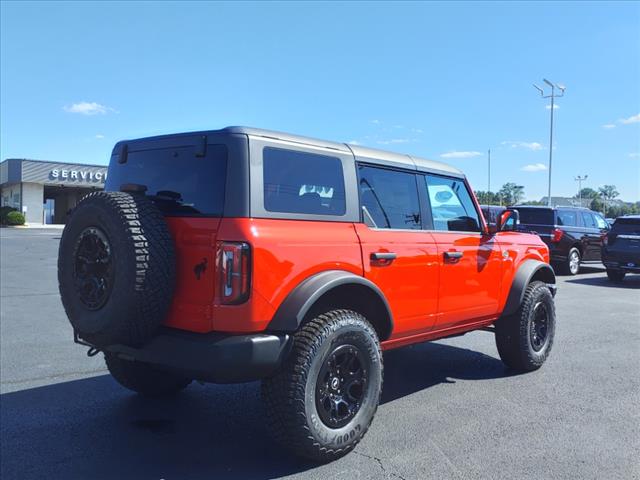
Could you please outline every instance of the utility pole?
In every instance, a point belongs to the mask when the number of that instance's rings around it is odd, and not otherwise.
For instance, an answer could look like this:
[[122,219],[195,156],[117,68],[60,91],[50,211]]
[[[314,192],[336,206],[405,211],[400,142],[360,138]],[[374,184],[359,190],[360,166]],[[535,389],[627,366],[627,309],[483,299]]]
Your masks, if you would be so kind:
[[581,208],[582,206],[582,181],[586,180],[588,177],[588,175],[580,176],[579,175],[573,179],[578,182],[578,193],[580,205]]
[[[564,85],[554,84],[546,79],[542,79],[551,89],[551,94],[546,96],[544,90],[535,84],[532,85],[539,91],[542,98],[551,98],[550,107],[550,138],[549,145],[548,190],[548,206],[551,207],[551,187],[552,163],[553,141],[554,110],[555,108],[555,98],[559,98],[563,96],[566,88]],[[556,88],[562,93],[556,95]]]
[[491,186],[490,188],[491,182],[491,151],[489,148],[488,153],[488,188],[487,192],[488,198],[488,204],[491,204]]

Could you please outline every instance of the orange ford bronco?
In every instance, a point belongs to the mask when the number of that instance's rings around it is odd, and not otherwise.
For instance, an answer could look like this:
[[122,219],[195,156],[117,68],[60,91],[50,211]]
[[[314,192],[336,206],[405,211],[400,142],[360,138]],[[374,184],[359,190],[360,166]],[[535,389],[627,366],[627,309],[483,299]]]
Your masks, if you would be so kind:
[[120,142],[113,149],[105,191],[86,195],[73,212],[60,241],[58,272],[61,297],[77,342],[90,347],[89,354],[103,352],[109,372],[123,386],[145,395],[167,395],[185,388],[192,380],[221,383],[262,380],[262,391],[273,435],[298,455],[325,462],[351,451],[370,426],[379,402],[383,379],[383,351],[480,329],[494,331],[499,355],[509,368],[524,371],[540,368],[552,348],[555,326],[555,279],[546,245],[535,235],[515,232],[519,212],[506,210],[496,224],[486,224],[476,200],[462,172],[447,165],[410,156],[250,128],[229,127],[221,130],[171,135]]

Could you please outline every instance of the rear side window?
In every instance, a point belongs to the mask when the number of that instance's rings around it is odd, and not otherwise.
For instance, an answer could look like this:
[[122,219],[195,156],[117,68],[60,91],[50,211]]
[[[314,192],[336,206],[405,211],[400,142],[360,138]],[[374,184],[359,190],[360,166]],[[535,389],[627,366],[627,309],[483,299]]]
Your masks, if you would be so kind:
[[519,215],[519,220],[521,224],[538,225],[554,225],[554,219],[553,210],[546,208],[517,208]]
[[345,198],[344,178],[341,159],[335,157],[278,148],[265,147],[263,153],[264,208],[268,211],[273,212],[330,215],[344,215],[346,207]]
[[470,194],[462,180],[432,175],[426,175],[426,181],[433,220],[434,229],[444,231],[459,231],[480,232],[480,220]]
[[564,226],[577,226],[577,212],[570,210],[558,210],[557,215],[557,224]]
[[130,152],[124,165],[113,161],[110,165],[105,190],[118,191],[123,184],[139,184],[147,187],[146,193],[166,216],[222,216],[224,206],[227,162],[227,149],[225,145],[208,145],[205,157],[196,157],[193,147],[181,147]]
[[421,229],[420,206],[415,175],[407,172],[392,170],[361,165],[359,169],[359,178],[360,200],[365,223],[375,228],[406,229]]

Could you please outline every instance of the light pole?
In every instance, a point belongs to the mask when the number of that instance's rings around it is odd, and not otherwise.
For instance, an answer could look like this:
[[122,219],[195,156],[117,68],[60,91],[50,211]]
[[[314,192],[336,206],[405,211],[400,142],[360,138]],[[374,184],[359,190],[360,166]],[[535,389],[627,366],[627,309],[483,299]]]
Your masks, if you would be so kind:
[[487,192],[488,198],[488,204],[491,204],[491,190],[490,186],[491,176],[491,151],[489,148],[488,153],[488,188]]
[[578,182],[579,187],[578,188],[578,193],[580,205],[581,208],[582,206],[582,181],[586,180],[588,177],[588,175],[581,176],[579,175],[573,179]]
[[[553,138],[554,108],[555,110],[555,98],[559,98],[563,96],[566,88],[565,86],[558,84],[554,84],[546,79],[542,79],[551,89],[551,94],[546,96],[544,90],[535,84],[532,85],[540,92],[542,98],[551,98],[550,109],[550,130],[549,153],[548,196],[548,206],[551,207],[551,186],[552,164]],[[561,94],[556,94],[555,88],[560,90]]]

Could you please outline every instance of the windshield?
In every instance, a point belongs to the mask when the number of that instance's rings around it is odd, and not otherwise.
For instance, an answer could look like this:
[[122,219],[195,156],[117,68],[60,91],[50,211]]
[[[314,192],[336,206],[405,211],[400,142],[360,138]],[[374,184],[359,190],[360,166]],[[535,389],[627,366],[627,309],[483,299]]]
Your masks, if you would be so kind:
[[227,149],[225,145],[207,145],[206,156],[200,157],[195,155],[193,147],[179,147],[153,150],[135,151],[128,154],[127,162],[123,164],[112,162],[109,168],[105,190],[119,191],[122,185],[127,184],[143,185],[147,188],[146,193],[158,206],[165,215],[196,216],[221,216],[223,212],[225,191],[227,156]]

